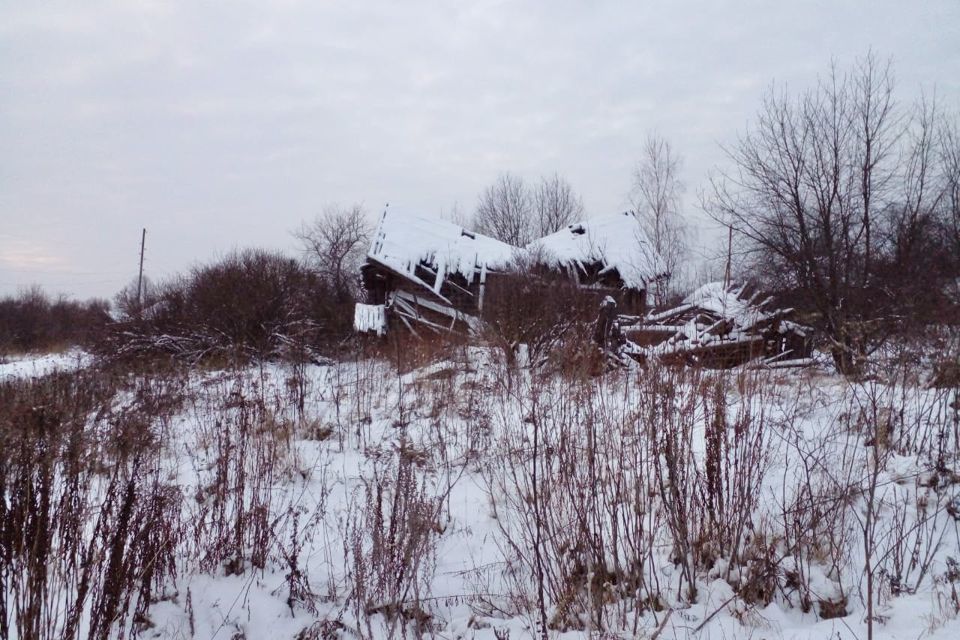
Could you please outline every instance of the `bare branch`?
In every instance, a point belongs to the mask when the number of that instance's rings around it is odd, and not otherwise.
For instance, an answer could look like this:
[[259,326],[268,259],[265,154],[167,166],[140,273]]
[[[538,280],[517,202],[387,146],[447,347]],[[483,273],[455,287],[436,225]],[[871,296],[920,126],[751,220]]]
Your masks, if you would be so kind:
[[514,246],[523,246],[533,240],[533,208],[532,199],[522,179],[509,173],[502,173],[494,184],[488,187],[480,197],[474,220],[474,225],[478,231]]
[[[664,260],[668,272],[675,275],[679,273],[687,251],[687,230],[679,210],[683,186],[679,178],[682,160],[673,150],[668,140],[653,132],[645,140],[642,157],[634,171],[631,197],[646,234]],[[658,286],[655,296],[657,304],[661,304],[667,292],[665,287]]]
[[310,223],[305,223],[294,234],[301,243],[303,253],[308,262],[328,284],[340,301],[346,301],[356,296],[357,290],[356,274],[368,242],[370,232],[365,212],[360,204],[355,204],[349,207],[342,207],[338,205],[328,205],[321,214]]
[[567,226],[580,220],[584,217],[584,209],[582,200],[573,190],[569,182],[555,172],[551,177],[543,177],[533,195],[534,222],[536,226],[536,237],[542,237],[555,232]]

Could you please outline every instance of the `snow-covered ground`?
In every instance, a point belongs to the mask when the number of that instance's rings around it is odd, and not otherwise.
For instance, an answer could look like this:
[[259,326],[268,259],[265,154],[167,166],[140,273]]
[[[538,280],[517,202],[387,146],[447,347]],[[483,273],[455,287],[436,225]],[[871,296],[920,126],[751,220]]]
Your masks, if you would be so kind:
[[[301,368],[283,365],[191,373],[170,386],[181,399],[156,416],[159,476],[181,499],[176,571],[149,609],[145,637],[190,638],[398,637],[421,634],[445,638],[540,637],[540,582],[549,637],[772,638],[867,638],[867,600],[874,600],[874,638],[960,638],[958,408],[956,392],[876,382],[852,383],[819,371],[713,373],[641,370],[588,379],[507,370],[494,350],[467,348],[411,371],[377,360]],[[117,417],[144,397],[142,388],[119,394],[112,410]],[[45,370],[21,361],[12,375]]]
[[79,349],[72,349],[59,353],[35,355],[30,354],[4,357],[0,356],[0,380],[29,377],[41,377],[55,371],[67,371],[86,367],[91,361],[91,355]]

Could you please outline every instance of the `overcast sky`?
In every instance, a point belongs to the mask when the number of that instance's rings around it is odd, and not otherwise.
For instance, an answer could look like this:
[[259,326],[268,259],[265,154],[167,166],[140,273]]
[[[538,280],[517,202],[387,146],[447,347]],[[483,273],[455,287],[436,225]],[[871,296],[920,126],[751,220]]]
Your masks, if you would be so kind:
[[894,60],[898,92],[906,100],[933,88],[946,106],[960,109],[960,0],[787,2],[532,2],[298,1],[213,2],[1,0],[0,5],[0,296],[32,283],[77,296],[111,296],[136,274],[141,227],[147,227],[146,272],[156,280],[239,247],[256,245],[295,251],[290,231],[332,202],[362,202],[374,217],[386,203],[432,215],[475,208],[478,193],[504,170],[532,179],[558,170],[584,198],[588,216],[626,209],[631,171],[647,131],[659,130],[684,157],[685,207],[699,227],[696,192],[710,171],[725,160],[719,146],[747,128],[772,80],[796,89],[811,85],[833,60],[846,67],[870,48]]

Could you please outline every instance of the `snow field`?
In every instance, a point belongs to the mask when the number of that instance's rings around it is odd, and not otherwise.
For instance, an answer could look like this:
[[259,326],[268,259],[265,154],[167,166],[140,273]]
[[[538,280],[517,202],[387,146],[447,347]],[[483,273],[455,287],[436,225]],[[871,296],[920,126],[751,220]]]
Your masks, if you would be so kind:
[[[875,638],[954,638],[960,630],[956,592],[960,560],[956,392],[892,383],[852,383],[817,372],[707,372],[656,368],[580,380],[505,367],[497,351],[470,347],[424,367],[398,372],[395,364],[371,359],[328,366],[267,365],[234,371],[182,372],[168,380],[129,379],[98,415],[91,412],[88,428],[104,433],[134,419],[147,422],[139,471],[176,499],[162,511],[173,563],[136,617],[137,589],[132,589],[131,614],[113,623],[111,634],[135,631],[146,637],[194,638],[393,637],[427,635],[450,638],[555,637],[693,637],[866,638],[870,605]],[[77,582],[54,577],[48,580],[50,618],[63,625]],[[90,472],[89,518],[103,506],[110,472]],[[80,632],[92,625],[98,600],[92,596],[82,606]],[[95,525],[82,527],[86,540],[98,540]]]

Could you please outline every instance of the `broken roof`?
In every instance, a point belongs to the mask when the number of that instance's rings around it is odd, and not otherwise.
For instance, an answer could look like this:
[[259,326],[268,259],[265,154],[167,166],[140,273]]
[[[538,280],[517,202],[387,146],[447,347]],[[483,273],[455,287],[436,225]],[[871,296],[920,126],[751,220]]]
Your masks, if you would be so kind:
[[437,271],[439,283],[449,274],[461,274],[469,285],[483,270],[503,268],[508,264],[518,250],[510,245],[484,235],[466,230],[458,225],[447,221],[388,209],[383,215],[374,235],[368,254],[369,258],[432,289],[414,274],[418,265],[423,264]]
[[758,336],[768,329],[775,326],[780,333],[792,331],[801,335],[806,335],[806,328],[784,319],[794,311],[790,308],[771,308],[771,298],[760,298],[758,294],[747,295],[745,285],[726,285],[721,282],[711,282],[702,286],[686,297],[679,306],[645,317],[646,324],[637,328],[642,331],[665,329],[678,331],[683,340],[691,340],[696,343],[707,342],[717,337],[729,340],[736,338],[752,338]]
[[711,282],[702,286],[686,297],[679,306],[645,317],[644,323],[626,328],[627,336],[643,345],[635,348],[634,353],[648,357],[655,356],[668,360],[684,360],[708,365],[733,366],[761,356],[763,366],[794,366],[807,363],[806,357],[809,353],[809,329],[786,319],[793,311],[789,308],[772,308],[770,298],[762,298],[757,294],[748,294],[745,286]]
[[[663,260],[653,247],[635,214],[628,212],[594,218],[571,225],[557,232],[534,241],[522,249],[481,234],[469,231],[458,225],[444,220],[388,209],[384,213],[376,230],[367,256],[369,261],[382,265],[440,296],[440,286],[450,274],[459,274],[471,285],[484,271],[505,269],[513,259],[525,254],[530,255],[539,263],[555,267],[576,267],[584,273],[589,265],[601,264],[601,274],[616,271],[626,289],[644,289],[652,282],[667,275]],[[432,284],[421,279],[416,272],[418,266],[424,266],[437,272]]]
[[[690,294],[683,300],[683,304],[712,313],[719,317],[733,319],[739,327],[747,328],[752,327],[772,317],[771,313],[767,313],[764,309],[769,303],[770,299],[758,300],[756,295],[752,296],[745,295],[746,286],[726,285],[721,282],[711,282],[702,286]],[[788,312],[793,310],[788,309],[783,311]]]
[[543,255],[539,259],[557,266],[575,266],[583,272],[588,264],[601,263],[602,273],[617,270],[625,288],[644,289],[651,283],[668,274],[662,258],[655,249],[644,231],[638,218],[632,211],[598,217],[570,225],[564,229],[530,243],[526,249]]

